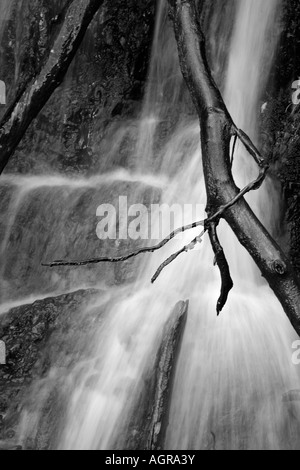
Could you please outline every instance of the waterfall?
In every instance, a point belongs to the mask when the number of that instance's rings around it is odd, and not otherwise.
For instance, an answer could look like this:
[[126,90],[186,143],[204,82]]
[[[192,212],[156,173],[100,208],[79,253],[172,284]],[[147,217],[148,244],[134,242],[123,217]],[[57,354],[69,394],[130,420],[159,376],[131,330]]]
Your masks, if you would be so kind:
[[[92,307],[106,310],[103,322],[85,338],[92,355],[70,369],[63,383],[69,403],[63,419],[59,449],[111,449],[122,444],[122,430],[130,418],[149,366],[159,346],[162,330],[176,301],[189,299],[189,313],[177,366],[170,408],[170,417],[166,437],[165,449],[269,449],[290,448],[299,431],[299,411],[295,404],[286,404],[282,398],[287,391],[299,388],[299,374],[292,363],[292,344],[296,336],[277,299],[261,277],[257,268],[245,249],[240,245],[229,227],[220,223],[220,237],[229,261],[235,286],[222,315],[216,318],[216,304],[220,289],[220,280],[217,268],[213,266],[213,253],[207,238],[193,251],[184,254],[165,269],[155,284],[150,284],[151,277],[162,262],[198,234],[198,230],[188,232],[174,240],[158,252],[146,255],[133,266],[138,273],[137,280],[128,286],[107,288],[105,296],[100,295]],[[37,182],[34,178],[26,179],[10,203],[9,231],[18,205],[25,204],[23,196],[35,190],[38,197],[46,190],[59,190],[64,202],[72,205],[62,210],[61,221],[67,221],[88,189],[126,179],[139,185],[131,190],[139,194],[141,184],[159,188],[161,203],[170,206],[174,204],[205,207],[206,195],[201,160],[199,124],[193,112],[180,72],[175,41],[167,15],[166,0],[160,0],[158,8],[149,79],[142,113],[134,127],[121,127],[114,141],[119,143],[127,133],[137,132],[135,148],[136,168],[132,171],[104,175],[104,181],[97,177],[76,181],[65,178]],[[234,26],[223,70],[215,63],[227,106],[237,125],[250,135],[258,146],[260,100],[264,93],[277,45],[276,19],[280,13],[280,0],[239,0],[236,6]],[[279,202],[266,184],[262,189],[248,196],[249,203],[261,220],[271,229]],[[237,146],[233,171],[238,184],[242,187],[255,176],[258,169],[241,146]],[[20,439],[24,440],[37,430],[43,397],[34,395],[40,389],[38,385],[32,392],[37,409],[27,409],[23,414],[20,426]],[[83,285],[84,273],[72,280],[64,288]],[[222,42],[222,34],[227,37],[226,27],[232,18],[225,18],[220,37],[212,39]],[[185,222],[192,222],[196,216],[192,209],[185,216]],[[58,246],[47,247],[47,257],[52,258]],[[151,220],[153,232],[157,232],[161,220]],[[46,192],[45,205],[51,210],[51,194]],[[181,217],[175,215],[175,227],[183,225]],[[52,281],[52,290],[60,283]],[[214,15],[223,14],[217,7]],[[5,247],[10,238],[5,234]]]

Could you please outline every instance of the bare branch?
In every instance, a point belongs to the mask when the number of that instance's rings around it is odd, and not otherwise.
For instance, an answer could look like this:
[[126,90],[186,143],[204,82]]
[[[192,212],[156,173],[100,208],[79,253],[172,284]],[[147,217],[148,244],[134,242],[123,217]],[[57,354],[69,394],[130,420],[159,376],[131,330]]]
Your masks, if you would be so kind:
[[[241,243],[249,253],[281,303],[283,308],[296,331],[300,335],[300,286],[290,261],[254,213],[241,195],[259,187],[265,178],[268,166],[257,149],[246,134],[235,126],[211,73],[206,55],[206,44],[199,20],[199,10],[204,5],[204,1],[188,0],[169,0],[178,48],[181,70],[198,114],[201,130],[202,159],[208,200],[208,207],[214,210],[220,208],[214,217],[216,221],[221,212],[223,217],[230,226]],[[257,180],[249,185],[240,192],[235,183],[232,173],[230,154],[230,143],[232,138],[236,133],[248,151],[258,164],[261,170]]]
[[232,280],[228,263],[222,247],[218,238],[217,231],[217,224],[214,222],[210,224],[208,231],[212,247],[215,255],[216,263],[219,268],[221,276],[221,293],[217,305],[217,313],[218,317],[226,304],[229,294],[234,285]]
[[[221,206],[217,212],[205,220],[195,222],[177,229],[170,233],[166,238],[156,245],[149,247],[144,247],[129,254],[117,257],[103,257],[84,260],[58,260],[48,263],[42,263],[42,267],[51,267],[74,266],[76,267],[107,262],[114,263],[126,261],[141,254],[148,253],[152,253],[159,250],[165,246],[169,241],[173,239],[179,234],[189,230],[194,229],[200,226],[205,226],[205,231],[208,230],[209,226],[212,222],[217,222],[224,214],[226,210],[227,210],[235,204],[247,193],[260,187],[266,177],[267,168],[260,169],[260,173],[257,179],[250,183],[235,197],[228,204]],[[181,253],[185,251],[184,246],[181,252],[175,255],[175,260]]]
[[239,129],[235,126],[235,130],[236,134],[244,145],[247,150],[254,159],[259,166],[263,168],[268,166],[265,159],[262,156],[259,151],[253,143],[249,137],[243,130]]
[[205,224],[210,224],[211,222],[219,220],[227,210],[234,206],[238,201],[242,199],[245,195],[253,190],[259,189],[265,180],[268,169],[268,166],[260,169],[259,175],[256,180],[252,181],[247,185],[230,201],[226,204],[220,207],[219,210],[210,217],[206,219]]
[[136,251],[124,256],[116,257],[112,258],[108,257],[97,258],[88,260],[76,261],[67,261],[59,260],[47,263],[41,265],[45,267],[70,266],[82,266],[90,264],[94,264],[104,262],[112,262],[112,263],[125,261],[140,254],[147,253],[152,253],[162,248],[171,240],[181,233],[198,227],[199,226],[204,226],[204,221],[199,221],[179,228],[175,230],[171,233],[166,238],[156,245],[151,247],[144,247]]
[[164,269],[181,255],[182,253],[190,251],[194,249],[197,244],[202,242],[202,237],[205,233],[206,230],[204,229],[199,236],[198,236],[191,242],[175,253],[170,256],[167,260],[162,263],[151,280],[151,283],[154,283]]

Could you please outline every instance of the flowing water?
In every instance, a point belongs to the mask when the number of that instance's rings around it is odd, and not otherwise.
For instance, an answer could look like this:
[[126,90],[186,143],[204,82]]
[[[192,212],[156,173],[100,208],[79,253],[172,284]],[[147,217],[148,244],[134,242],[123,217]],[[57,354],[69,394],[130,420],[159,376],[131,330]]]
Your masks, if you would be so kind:
[[[266,284],[247,252],[238,243],[229,227],[221,223],[220,237],[229,261],[235,285],[222,315],[216,317],[216,304],[220,289],[219,272],[213,265],[213,254],[207,239],[195,250],[183,255],[164,271],[153,286],[149,280],[163,260],[192,239],[198,231],[185,233],[182,239],[175,240],[159,252],[143,257],[135,268],[138,272],[137,280],[128,287],[108,289],[105,297],[100,297],[93,307],[105,305],[105,322],[85,340],[94,350],[90,359],[72,368],[63,383],[69,394],[69,403],[58,448],[67,449],[112,449],[120,439],[120,430],[129,419],[151,358],[159,346],[161,331],[176,301],[189,299],[189,313],[176,372],[165,448],[170,449],[213,449],[296,448],[300,414],[296,404],[283,402],[282,396],[290,390],[300,388],[299,372],[292,363],[292,344],[296,336],[275,296]],[[205,204],[206,196],[202,170],[198,120],[190,112],[190,106],[180,73],[175,42],[167,17],[165,0],[161,0],[158,9],[149,80],[141,119],[134,128],[138,133],[135,149],[137,165],[135,173],[126,172],[109,175],[113,181],[127,181],[161,189],[161,202],[168,204]],[[239,0],[236,5],[234,25],[226,58],[221,58],[226,67],[221,74],[221,87],[229,110],[238,126],[246,131],[258,145],[258,113],[278,41],[277,19],[280,14],[280,0]],[[72,199],[72,205],[64,209],[62,220],[66,220],[78,205],[80,193],[110,182],[107,176],[102,184],[100,176],[89,180],[48,179],[43,181],[32,178],[13,179],[18,188],[11,199],[8,222],[4,242],[7,246],[17,207],[24,202],[24,195],[47,188],[65,188],[65,205]],[[275,226],[279,202],[273,190],[266,186],[248,198],[253,209],[270,229]],[[239,185],[244,186],[258,171],[250,158],[238,145],[234,163],[234,174]],[[19,438],[24,439],[35,432],[43,398],[36,396],[36,411],[28,410],[23,414]],[[220,42],[221,50],[222,34],[227,37],[232,18],[225,17]],[[156,144],[157,136],[168,127],[168,133],[160,148]],[[49,258],[58,250],[56,246],[46,250]],[[216,1],[215,18],[222,14]],[[51,209],[48,191],[45,203]],[[157,228],[159,220],[152,220],[153,228]],[[133,130],[121,128],[120,135]],[[182,220],[177,219],[174,225],[181,226]],[[84,273],[77,282],[82,285]],[[93,386],[88,385],[92,376]]]

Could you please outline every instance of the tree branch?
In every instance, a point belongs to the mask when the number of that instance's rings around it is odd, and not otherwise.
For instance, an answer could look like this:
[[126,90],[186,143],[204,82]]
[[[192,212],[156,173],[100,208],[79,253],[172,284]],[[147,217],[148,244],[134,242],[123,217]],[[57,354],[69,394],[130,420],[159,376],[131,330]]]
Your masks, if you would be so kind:
[[[260,187],[266,176],[268,166],[249,137],[235,125],[224,103],[222,96],[211,75],[206,56],[205,39],[197,19],[195,0],[169,0],[178,47],[181,69],[199,116],[201,131],[202,158],[208,199],[207,212],[212,215],[205,221],[204,232],[209,229],[212,244],[222,276],[222,287],[218,307],[220,312],[226,301],[232,282],[227,261],[216,234],[216,223],[222,217],[228,222],[242,245],[247,249],[278,298],[296,331],[300,335],[300,289],[290,262],[255,215],[243,197],[247,193]],[[237,136],[260,167],[260,171],[256,180],[250,183],[241,192],[236,185],[231,172],[230,144],[232,136]],[[171,236],[154,247],[141,249],[124,257],[114,258],[101,258],[84,261],[59,261],[43,266],[78,266],[94,263],[123,261],[141,253],[152,252],[164,246],[172,238]],[[153,283],[163,269],[182,253],[193,248],[198,241],[198,237],[190,244],[184,247],[165,261],[160,267],[152,279]],[[174,232],[178,233],[203,224],[203,220],[182,228]]]
[[87,29],[97,11],[105,0],[72,0],[65,13],[64,21],[59,34],[53,45],[49,56],[38,76],[33,79],[17,98],[5,115],[0,125],[0,174],[2,173],[10,158],[13,154],[29,126],[47,102],[57,87],[61,84],[68,69],[83,39]]
[[267,169],[262,169],[257,179],[250,183],[242,190],[230,201],[226,205],[222,206],[210,217],[204,220],[195,222],[181,227],[175,230],[164,239],[156,245],[149,247],[144,247],[129,254],[117,257],[103,257],[84,260],[57,260],[47,263],[42,263],[43,268],[44,267],[76,266],[83,266],[91,264],[95,264],[105,262],[109,262],[113,263],[126,261],[133,257],[146,253],[152,253],[161,249],[171,240],[181,233],[201,226],[205,226],[205,232],[208,228],[210,223],[219,221],[221,217],[223,217],[226,210],[227,210],[239,201],[244,195],[252,190],[258,189],[262,184],[266,174]]
[[243,130],[239,129],[235,129],[236,134],[240,140],[244,145],[246,149],[254,159],[258,165],[262,168],[268,168],[269,166],[249,137]]
[[95,264],[103,262],[109,262],[113,263],[125,261],[140,254],[148,253],[152,253],[162,248],[171,240],[181,233],[198,227],[199,226],[204,226],[204,221],[199,221],[179,228],[175,230],[171,233],[164,239],[156,245],[151,247],[144,247],[136,251],[124,256],[116,257],[104,257],[86,260],[79,260],[67,261],[59,260],[48,263],[42,263],[42,266],[47,267],[70,266],[82,266],[91,264]]
[[238,137],[237,134],[236,134],[234,138],[233,146],[232,148],[231,163],[231,169],[233,166],[234,158],[235,150],[237,142]]

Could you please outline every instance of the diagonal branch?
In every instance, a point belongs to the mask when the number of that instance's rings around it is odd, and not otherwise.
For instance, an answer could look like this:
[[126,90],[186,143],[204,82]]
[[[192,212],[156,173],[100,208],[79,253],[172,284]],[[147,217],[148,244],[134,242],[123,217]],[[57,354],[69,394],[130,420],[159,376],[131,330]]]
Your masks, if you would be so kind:
[[175,253],[170,256],[167,260],[162,263],[151,280],[151,283],[154,283],[160,275],[165,268],[174,261],[183,253],[188,252],[194,249],[197,244],[202,242],[202,238],[205,233],[206,230],[204,229],[199,236],[197,236],[194,240]]
[[[241,243],[252,257],[278,298],[296,331],[300,334],[300,289],[291,264],[283,252],[253,212],[243,197],[248,192],[259,188],[266,177],[268,166],[248,136],[235,125],[226,107],[221,94],[214,81],[207,61],[205,39],[199,23],[195,4],[195,0],[169,0],[178,47],[181,69],[199,117],[201,132],[202,159],[208,199],[208,212],[213,215],[205,221],[204,231],[210,229],[212,245],[219,257],[224,275],[229,268],[225,256],[221,255],[219,242],[211,224],[215,223],[222,217],[227,221]],[[230,154],[230,144],[232,136],[237,136],[260,167],[258,178],[240,191],[233,179]],[[144,252],[150,252],[160,248],[168,242],[170,237],[155,247],[142,249],[125,257],[113,258],[102,258],[80,262],[71,262],[60,261],[49,264],[51,266],[81,265],[104,261],[115,262],[124,260]],[[162,269],[188,249],[184,247],[172,256],[158,269],[158,276]],[[218,308],[221,308],[228,293],[230,281],[221,293]],[[187,227],[203,225],[202,221]],[[188,247],[196,246],[194,240]],[[204,3],[200,1],[200,7]]]
[[258,165],[262,168],[264,168],[268,167],[268,165],[265,160],[261,155],[259,151],[253,143],[249,137],[243,130],[235,128],[235,131],[237,136],[243,144],[244,145],[246,149],[254,159]]
[[104,257],[87,260],[77,261],[76,260],[70,261],[57,260],[50,263],[43,263],[42,266],[46,267],[69,266],[82,266],[91,264],[95,264],[103,262],[111,262],[113,263],[125,261],[140,254],[148,253],[152,253],[159,250],[164,247],[167,243],[181,233],[198,227],[199,226],[204,226],[204,221],[199,221],[179,228],[175,230],[171,233],[163,240],[156,245],[151,247],[144,247],[136,251],[124,256],[109,258],[111,257]]
[[163,240],[156,245],[149,247],[144,247],[129,254],[117,257],[103,257],[84,260],[57,260],[47,263],[42,263],[42,266],[46,267],[75,266],[82,266],[106,262],[116,263],[117,262],[122,262],[144,253],[152,253],[161,249],[171,240],[181,233],[202,226],[206,226],[205,231],[207,230],[210,223],[219,221],[221,217],[223,217],[226,210],[227,210],[235,204],[247,193],[260,187],[265,178],[267,169],[262,169],[257,179],[250,183],[237,194],[233,199],[223,206],[218,209],[214,214],[205,220],[195,222],[185,226],[183,226],[175,230],[171,233]]
[[66,10],[63,24],[59,33],[53,45],[49,56],[39,75],[32,80],[16,99],[5,115],[0,125],[0,174],[2,173],[10,158],[13,154],[31,123],[36,117],[47,102],[57,87],[61,84],[74,57],[94,16],[105,0],[72,0],[69,6]]

